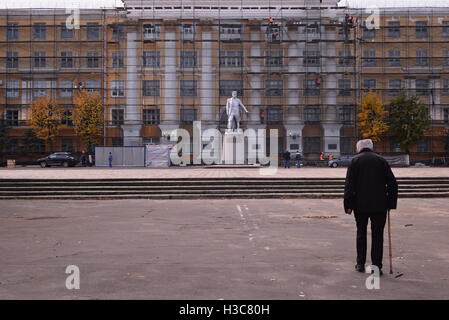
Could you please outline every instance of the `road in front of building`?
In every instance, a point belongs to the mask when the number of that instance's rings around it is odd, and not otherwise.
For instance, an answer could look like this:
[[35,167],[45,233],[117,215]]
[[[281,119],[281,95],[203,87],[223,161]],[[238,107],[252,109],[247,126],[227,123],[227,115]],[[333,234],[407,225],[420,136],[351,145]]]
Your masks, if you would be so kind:
[[[60,201],[28,201],[6,200],[0,202],[0,299],[305,299],[449,299],[449,211],[449,199],[399,199],[399,209],[392,214],[394,275],[388,275],[388,250],[385,246],[385,275],[380,278],[380,289],[367,290],[365,283],[368,275],[354,272],[355,248],[355,227],[353,217],[342,213],[341,200],[168,200]],[[66,289],[66,268],[70,265],[78,266],[80,271],[80,290]]]
[[[181,178],[271,178],[282,178],[286,177],[291,178],[345,178],[346,174],[347,168],[311,167],[295,168],[293,165],[291,169],[280,168],[276,168],[276,170],[267,170],[256,168],[207,168],[199,166],[179,167],[164,168],[160,169],[154,168],[136,168],[129,167],[123,168],[85,167],[64,168],[60,167],[44,168],[29,166],[31,167],[4,168],[0,168],[0,179],[112,179],[123,178],[121,179],[146,178],[150,179]],[[449,177],[449,169],[446,167],[401,167],[392,169],[396,177]]]

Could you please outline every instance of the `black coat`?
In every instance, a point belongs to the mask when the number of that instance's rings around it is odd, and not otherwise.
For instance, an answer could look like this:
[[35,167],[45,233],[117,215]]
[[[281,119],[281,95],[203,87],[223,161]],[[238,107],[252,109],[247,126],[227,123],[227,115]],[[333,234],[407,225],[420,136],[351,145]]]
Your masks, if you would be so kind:
[[349,167],[348,167],[345,185],[344,200],[344,210],[352,209],[357,212],[366,213],[382,213],[387,211],[387,209],[396,209],[397,203],[398,185],[395,177],[387,161],[382,157],[367,149],[353,158]]

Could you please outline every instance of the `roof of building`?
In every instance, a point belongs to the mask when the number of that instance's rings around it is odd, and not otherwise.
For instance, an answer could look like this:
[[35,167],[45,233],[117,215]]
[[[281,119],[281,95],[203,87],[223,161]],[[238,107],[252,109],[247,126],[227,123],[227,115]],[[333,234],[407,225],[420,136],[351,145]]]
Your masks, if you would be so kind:
[[0,0],[0,9],[18,9],[22,8],[27,9],[31,8],[42,9],[62,9],[69,8],[92,9],[121,7],[123,7],[122,0]]

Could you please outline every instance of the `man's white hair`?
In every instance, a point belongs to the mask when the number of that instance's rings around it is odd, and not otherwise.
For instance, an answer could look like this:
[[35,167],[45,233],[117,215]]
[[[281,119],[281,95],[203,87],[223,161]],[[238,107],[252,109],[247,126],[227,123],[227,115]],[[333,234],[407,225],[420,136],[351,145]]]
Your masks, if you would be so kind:
[[365,139],[363,140],[359,140],[356,145],[357,153],[359,153],[364,149],[371,149],[369,150],[373,151],[373,143],[371,139]]

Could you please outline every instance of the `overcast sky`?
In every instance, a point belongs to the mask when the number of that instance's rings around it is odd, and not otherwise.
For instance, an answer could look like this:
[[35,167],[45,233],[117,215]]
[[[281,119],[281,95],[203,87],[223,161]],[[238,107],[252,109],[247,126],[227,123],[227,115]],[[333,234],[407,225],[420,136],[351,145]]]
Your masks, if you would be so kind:
[[[122,4],[121,0],[0,0],[0,8],[68,8],[72,7],[89,8],[100,8],[104,7],[111,8]],[[372,5],[376,5],[379,7],[445,7],[449,6],[449,0],[341,0],[340,5],[345,4],[347,1],[351,7],[366,7]],[[224,4],[227,0],[223,0]]]

